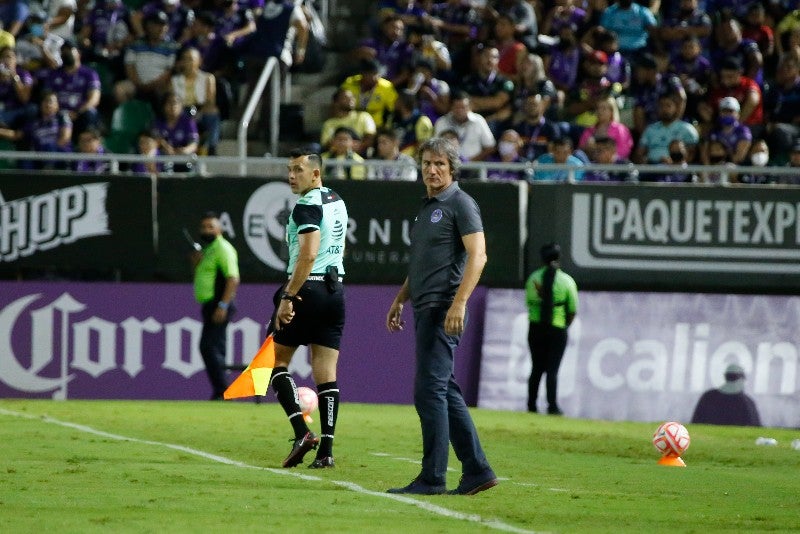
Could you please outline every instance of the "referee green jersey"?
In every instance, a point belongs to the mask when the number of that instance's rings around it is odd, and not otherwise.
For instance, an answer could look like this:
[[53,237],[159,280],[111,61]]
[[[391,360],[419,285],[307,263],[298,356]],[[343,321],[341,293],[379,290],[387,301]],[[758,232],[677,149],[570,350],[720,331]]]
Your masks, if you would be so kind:
[[[577,285],[572,277],[560,269],[557,269],[553,285],[553,302],[552,327],[566,328],[566,320],[567,314],[577,314],[578,304],[578,294]],[[539,293],[547,266],[543,266],[532,273],[527,280],[525,286],[527,303],[529,311],[529,322],[538,323],[540,319],[542,300]]]
[[287,225],[286,238],[289,250],[289,263],[287,269],[288,274],[292,274],[296,264],[300,249],[299,234],[315,231],[320,231],[320,247],[311,272],[324,274],[329,266],[336,266],[340,275],[344,275],[343,258],[348,218],[347,210],[344,202],[336,192],[323,186],[309,191],[299,199],[292,212]]
[[225,280],[232,277],[239,278],[238,255],[232,244],[220,235],[213,242],[203,249],[202,257],[195,270],[194,279],[194,291],[197,302],[204,303],[221,298],[225,285]]

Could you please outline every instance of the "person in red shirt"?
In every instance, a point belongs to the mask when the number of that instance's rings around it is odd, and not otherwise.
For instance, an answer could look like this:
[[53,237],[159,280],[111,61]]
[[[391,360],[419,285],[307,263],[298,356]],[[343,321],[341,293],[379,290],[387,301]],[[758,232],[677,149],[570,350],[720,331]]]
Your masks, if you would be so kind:
[[760,88],[754,80],[743,75],[742,66],[738,59],[731,57],[722,62],[718,72],[718,82],[715,88],[710,91],[706,101],[698,104],[698,113],[705,126],[711,126],[715,117],[714,112],[718,109],[720,100],[729,96],[733,97],[740,103],[740,122],[748,126],[753,134],[754,138],[759,137],[763,130],[763,122],[764,118],[762,93]]

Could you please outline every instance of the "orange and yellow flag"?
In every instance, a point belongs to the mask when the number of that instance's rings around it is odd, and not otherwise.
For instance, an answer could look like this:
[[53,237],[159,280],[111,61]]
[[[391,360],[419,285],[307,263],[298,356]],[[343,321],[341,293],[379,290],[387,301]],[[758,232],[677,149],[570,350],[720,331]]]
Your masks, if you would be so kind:
[[275,365],[275,358],[273,338],[270,334],[260,348],[249,365],[242,373],[227,389],[224,393],[224,399],[230,399],[254,396],[254,395],[265,396],[268,389],[271,372]]

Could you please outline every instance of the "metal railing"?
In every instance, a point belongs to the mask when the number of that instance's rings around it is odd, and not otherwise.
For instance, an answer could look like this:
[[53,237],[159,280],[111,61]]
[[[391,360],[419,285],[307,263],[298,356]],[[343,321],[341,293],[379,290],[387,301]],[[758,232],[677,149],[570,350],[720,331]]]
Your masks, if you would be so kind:
[[[267,82],[270,81],[270,97],[269,101],[270,109],[269,140],[270,154],[278,154],[278,137],[280,106],[280,70],[278,66],[278,58],[270,57],[265,64],[247,104],[238,128],[237,141],[239,157],[243,160],[247,158],[247,133],[250,122],[255,113]],[[247,164],[243,161],[240,165],[239,175],[244,177],[247,173]]]

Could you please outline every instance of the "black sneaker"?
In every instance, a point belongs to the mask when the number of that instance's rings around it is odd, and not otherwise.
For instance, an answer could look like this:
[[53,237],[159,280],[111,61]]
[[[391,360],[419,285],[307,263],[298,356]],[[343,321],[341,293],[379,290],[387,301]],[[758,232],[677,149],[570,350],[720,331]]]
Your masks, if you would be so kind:
[[547,413],[550,415],[554,415],[559,416],[563,415],[563,413],[559,407],[555,406],[556,407],[548,407]]
[[446,487],[444,484],[440,485],[431,485],[423,481],[418,477],[405,487],[388,489],[386,493],[399,494],[437,495],[446,493]]
[[288,468],[293,467],[301,463],[305,454],[311,450],[316,448],[320,440],[318,436],[312,432],[309,431],[301,438],[293,440],[293,446],[291,451],[283,462],[283,467]]
[[453,490],[446,492],[451,495],[474,495],[478,493],[489,489],[495,486],[499,483],[493,471],[490,469],[478,475],[462,475],[458,487]]
[[309,464],[308,468],[314,469],[331,468],[335,467],[334,458],[329,456],[327,457],[317,458],[310,464]]

